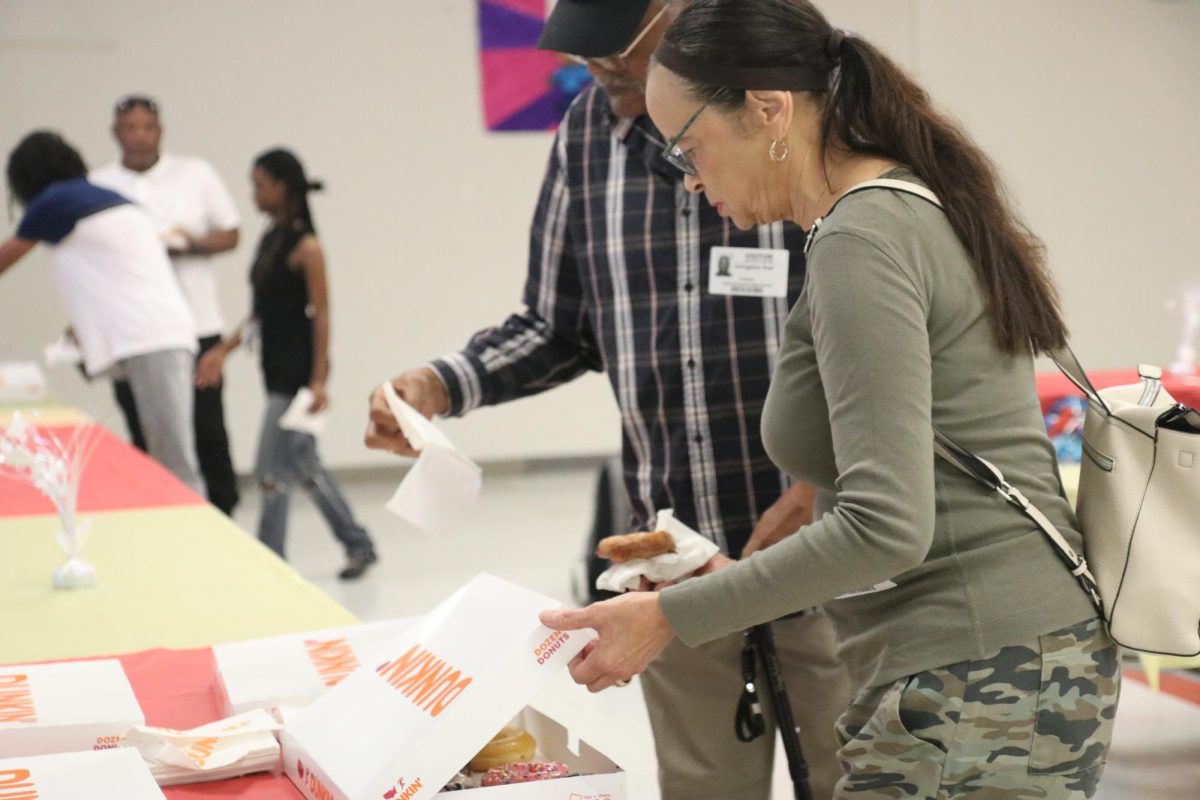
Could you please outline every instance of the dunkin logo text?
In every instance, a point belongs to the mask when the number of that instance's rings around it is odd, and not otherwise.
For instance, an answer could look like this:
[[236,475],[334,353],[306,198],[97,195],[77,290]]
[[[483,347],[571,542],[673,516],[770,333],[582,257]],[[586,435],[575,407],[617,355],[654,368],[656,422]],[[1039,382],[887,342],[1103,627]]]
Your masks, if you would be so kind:
[[334,795],[311,771],[307,770],[302,761],[297,760],[297,774],[300,780],[309,791],[311,795],[319,800],[334,800]]
[[311,663],[326,686],[334,686],[357,669],[361,664],[345,637],[329,640],[306,640],[304,644]]
[[386,683],[432,717],[438,717],[474,680],[419,645],[413,645],[407,652],[398,658],[384,663],[375,670]]
[[[204,767],[221,743],[220,735],[198,739],[189,746],[187,755],[198,767]],[[249,727],[251,723],[248,719],[219,728],[218,734],[227,734]]]
[[9,723],[16,722],[33,723],[37,722],[36,710],[31,686],[27,675],[21,674],[0,674],[0,723]]
[[215,751],[220,743],[219,737],[207,737],[197,740],[192,743],[187,752],[188,757],[199,767],[204,767]]
[[554,653],[558,651],[566,641],[570,638],[569,634],[561,631],[553,631],[544,641],[535,648],[534,653],[539,665],[546,663]]
[[383,800],[409,800],[416,795],[419,790],[423,788],[423,784],[420,778],[416,778],[409,782],[406,779],[402,778],[397,780],[391,788],[382,795]]
[[8,770],[0,770],[0,797],[4,800],[38,800],[39,794],[33,781],[29,770],[21,769],[10,769]]

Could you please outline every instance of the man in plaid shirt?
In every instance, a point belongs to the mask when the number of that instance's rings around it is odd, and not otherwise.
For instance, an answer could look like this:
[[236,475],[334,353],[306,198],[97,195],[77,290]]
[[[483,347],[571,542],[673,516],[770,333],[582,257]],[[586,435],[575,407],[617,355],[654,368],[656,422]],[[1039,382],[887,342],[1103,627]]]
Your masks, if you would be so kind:
[[[650,56],[677,9],[662,0],[558,0],[538,45],[585,59],[596,83],[575,101],[559,126],[533,221],[523,311],[474,335],[464,349],[397,376],[392,383],[406,401],[427,415],[456,415],[552,389],[590,370],[607,372],[622,416],[624,477],[638,528],[643,529],[665,508],[734,557],[745,557],[811,521],[812,492],[783,474],[768,460],[759,437],[760,418],[784,321],[803,284],[803,231],[788,222],[739,231],[712,206],[685,190],[681,174],[661,156],[666,140],[645,114],[644,87]],[[738,742],[733,722],[742,686],[740,635],[692,650],[676,640],[640,678],[656,741],[663,798],[746,799],[769,797],[775,737]],[[776,621],[773,626],[816,798],[829,798],[839,773],[833,723],[848,702],[848,678],[834,654],[834,633],[823,612]],[[723,277],[737,259],[767,258],[786,265],[777,286],[732,287]],[[373,398],[367,445],[413,455],[378,390]]]

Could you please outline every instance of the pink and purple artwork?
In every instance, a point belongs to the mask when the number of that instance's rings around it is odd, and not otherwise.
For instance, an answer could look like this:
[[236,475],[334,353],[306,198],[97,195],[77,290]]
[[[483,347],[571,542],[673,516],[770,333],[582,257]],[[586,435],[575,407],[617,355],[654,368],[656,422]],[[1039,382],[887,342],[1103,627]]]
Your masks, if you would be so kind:
[[565,59],[559,54],[536,49],[536,42],[542,30],[546,5],[545,0],[478,0],[478,10],[483,100],[485,124],[490,131],[516,131],[547,130],[555,127],[573,98],[590,81],[586,69]]

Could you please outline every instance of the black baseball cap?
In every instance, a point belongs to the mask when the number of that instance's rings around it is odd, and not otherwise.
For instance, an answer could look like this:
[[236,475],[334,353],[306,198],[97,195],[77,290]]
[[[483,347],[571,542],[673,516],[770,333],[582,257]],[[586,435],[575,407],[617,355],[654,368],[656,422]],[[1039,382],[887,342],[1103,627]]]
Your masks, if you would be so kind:
[[537,44],[537,48],[580,56],[598,58],[612,55],[625,49],[638,32],[638,25],[645,15],[651,0],[558,0],[550,14]]

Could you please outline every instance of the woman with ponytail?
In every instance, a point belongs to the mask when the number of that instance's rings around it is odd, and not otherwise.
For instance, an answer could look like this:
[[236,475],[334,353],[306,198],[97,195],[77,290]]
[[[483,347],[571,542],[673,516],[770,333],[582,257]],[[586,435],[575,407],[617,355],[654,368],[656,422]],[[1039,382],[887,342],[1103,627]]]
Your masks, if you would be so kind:
[[1030,519],[934,455],[933,427],[994,464],[1081,551],[1079,525],[1060,485],[1053,448],[1044,431],[1034,380],[1034,355],[1065,344],[1066,331],[1040,244],[1010,209],[992,164],[963,131],[934,108],[925,92],[868,41],[833,28],[807,0],[695,0],[666,31],[647,81],[648,112],[667,141],[663,157],[686,173],[686,189],[702,193],[737,228],[790,219],[809,231],[807,284],[789,317],[762,420],[765,449],[781,468],[825,491],[824,514],[789,538],[738,563],[718,555],[697,577],[656,592],[633,593],[577,611],[547,612],[542,621],[558,629],[595,628],[600,640],[571,666],[576,680],[596,691],[636,673],[674,636],[691,646],[821,603],[840,630],[841,650],[861,691],[838,723],[843,771],[837,798],[1093,797],[1107,755],[1119,688],[1119,656],[1085,593]]
[[[335,480],[321,464],[313,434],[279,427],[279,422],[301,389],[311,392],[310,414],[328,408],[329,332],[328,288],[324,253],[317,236],[308,202],[308,193],[322,189],[321,183],[309,181],[299,160],[289,150],[273,149],[256,158],[251,175],[255,204],[271,221],[259,244],[250,274],[253,296],[253,319],[260,335],[262,371],[268,399],[257,454],[256,473],[263,492],[258,538],[283,558],[290,490],[297,485],[304,489],[316,504],[347,554],[347,564],[338,576],[344,580],[359,578],[377,558],[370,536],[355,519]],[[243,340],[241,328],[203,356],[197,368],[197,382],[201,387],[219,382],[225,358]]]

